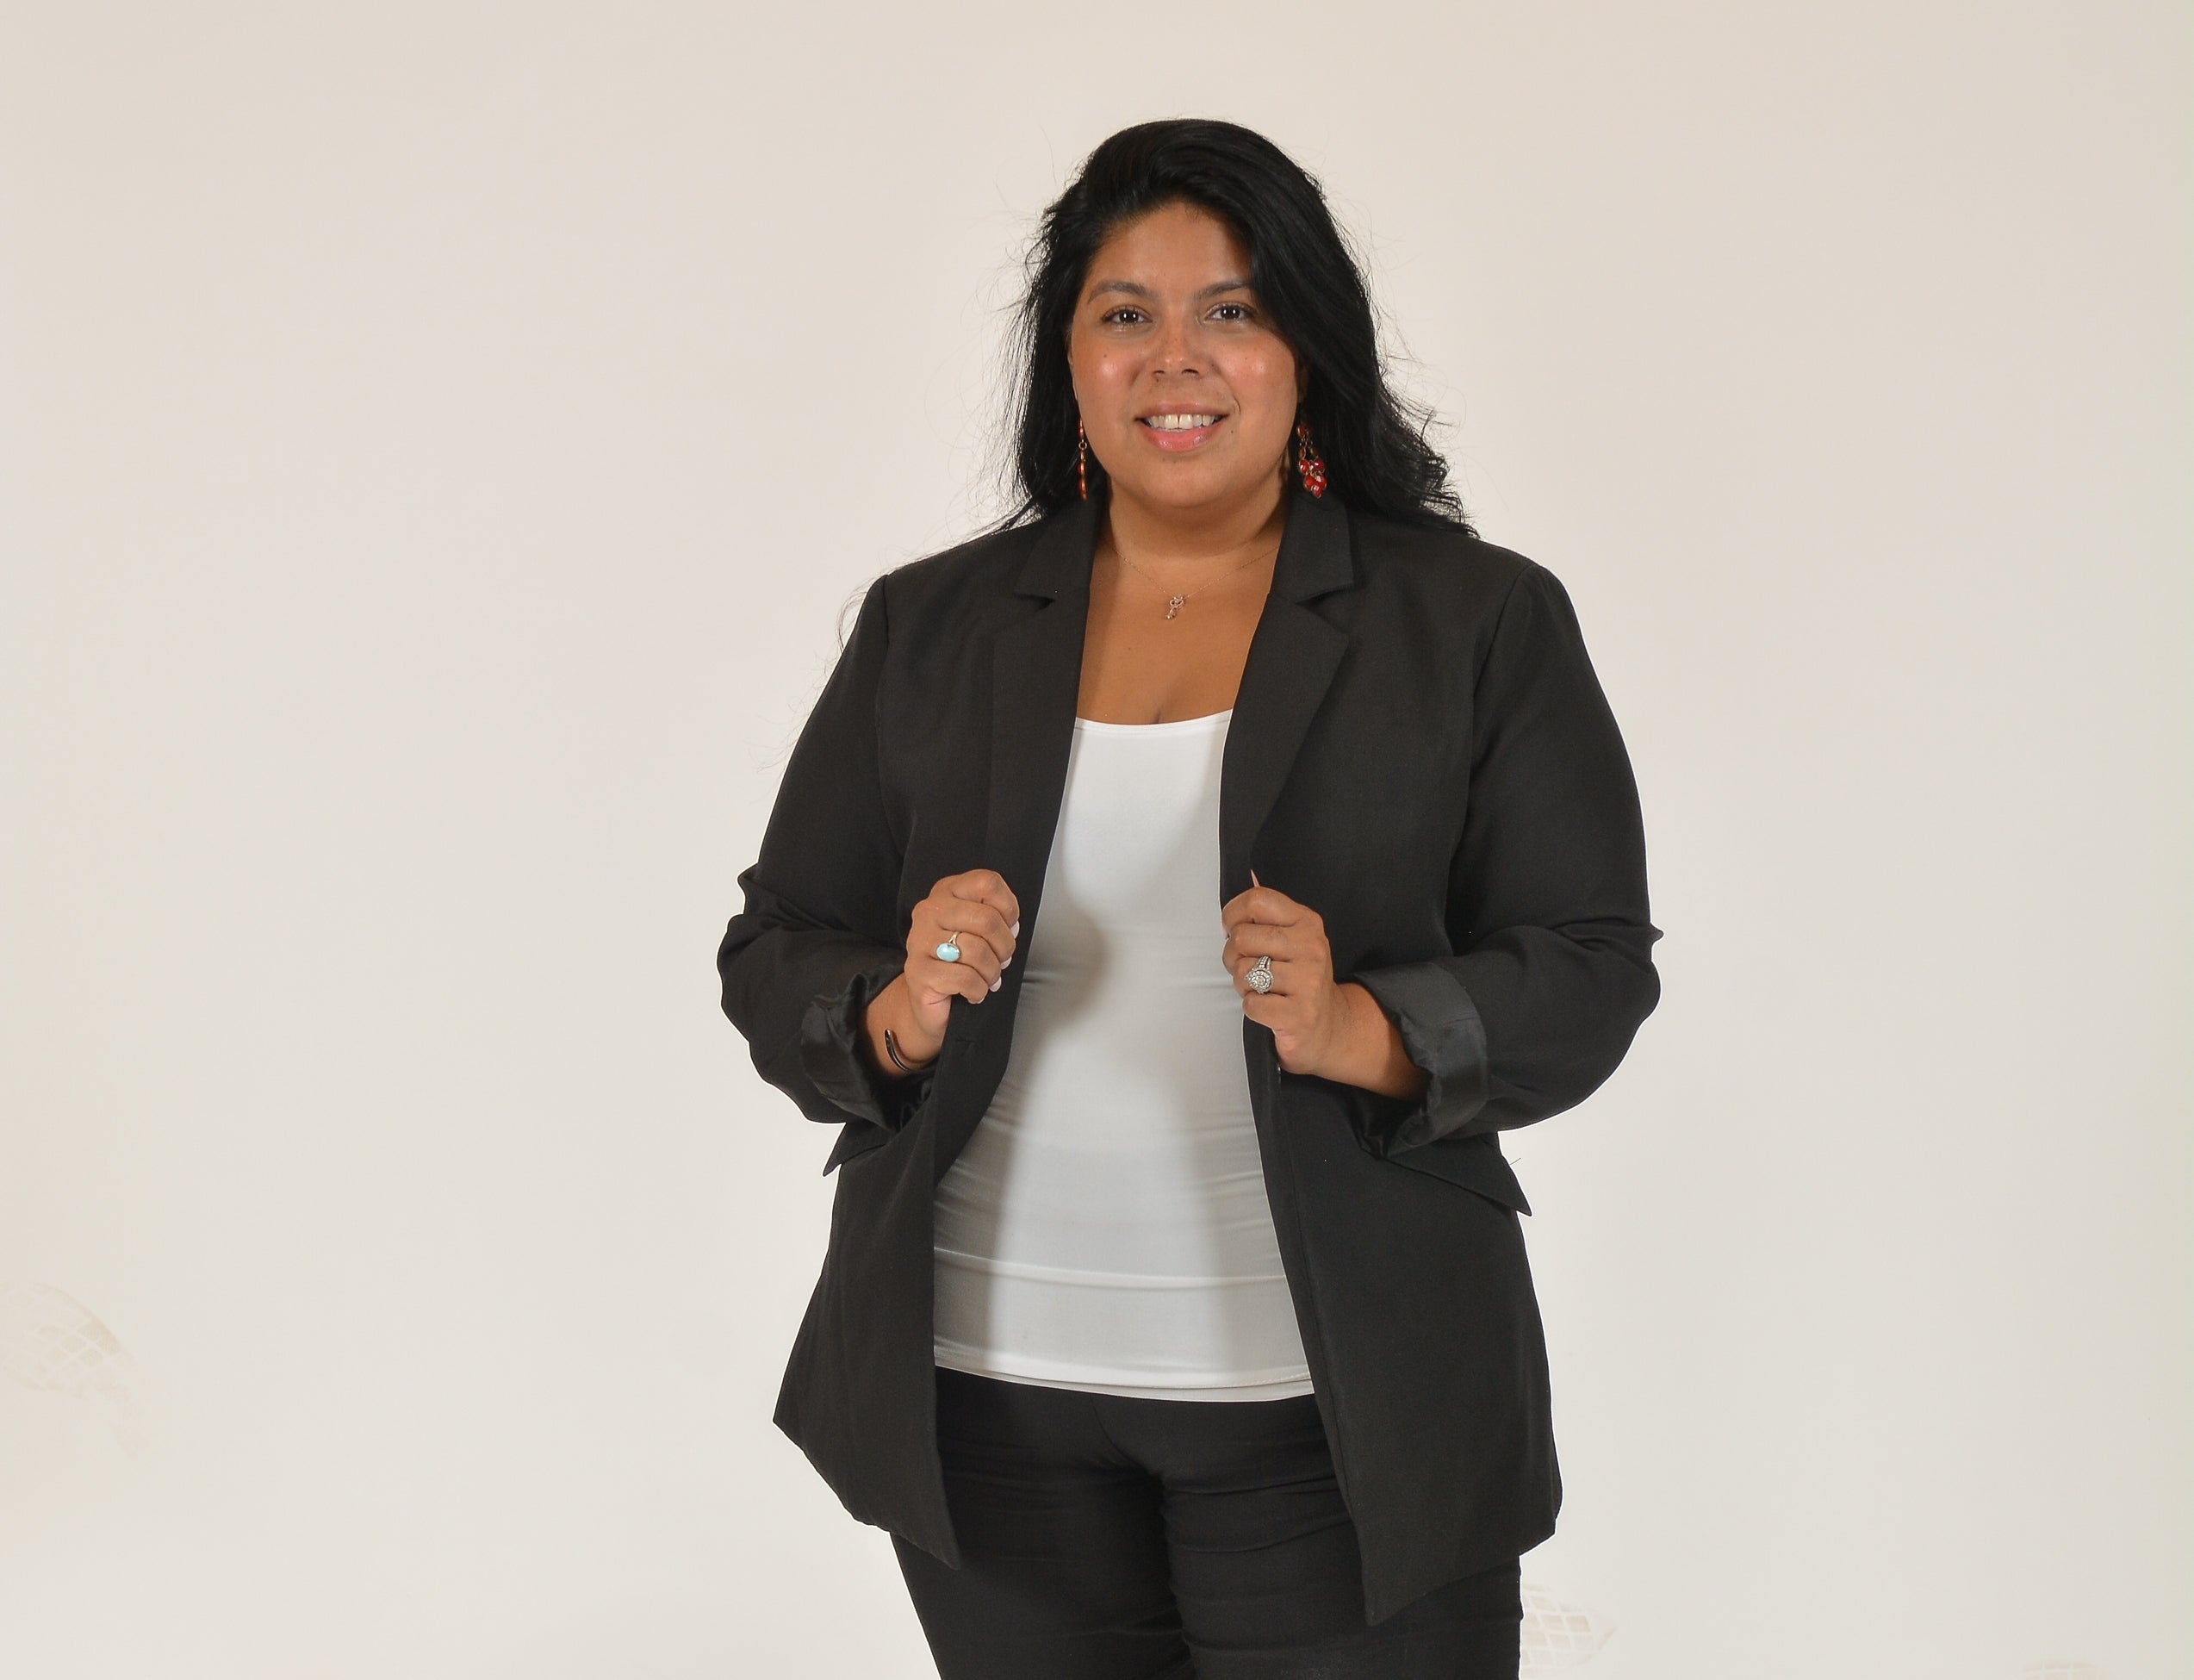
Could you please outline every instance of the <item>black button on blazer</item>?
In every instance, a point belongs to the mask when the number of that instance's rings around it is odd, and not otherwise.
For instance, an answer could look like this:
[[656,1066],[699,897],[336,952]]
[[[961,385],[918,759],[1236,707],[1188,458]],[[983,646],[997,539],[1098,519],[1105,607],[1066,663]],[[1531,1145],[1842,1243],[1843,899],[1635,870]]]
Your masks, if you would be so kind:
[[[1367,1612],[1374,1622],[1444,1582],[1516,1556],[1551,1534],[1562,1490],[1550,1424],[1545,1344],[1517,1215],[1530,1211],[1495,1136],[1576,1105],[1611,1074],[1658,999],[1638,801],[1630,762],[1562,585],[1532,561],[1453,531],[1411,528],[1296,492],[1224,744],[1220,826],[1220,904],[1259,879],[1321,914],[1337,976],[1369,988],[1430,1080],[1414,1102],[1280,1069],[1271,1030],[1244,1017],[1242,1042],[1267,1192],[1317,1400],[1362,1548]],[[1066,782],[1099,502],[896,568],[869,588],[852,636],[800,736],[718,955],[724,1009],[749,1042],[755,1067],[810,1117],[841,1127],[824,1170],[838,1170],[827,1254],[786,1369],[774,1416],[852,1513],[959,1565],[935,1437],[932,1297],[932,1192],[983,1116],[1007,1063],[1023,961],[979,1005],[955,998],[940,1057],[913,1080],[877,1080],[855,1053],[861,1010],[903,968],[911,909],[943,875],[995,868],[1020,899],[1024,949],[1043,939],[1043,876]]]

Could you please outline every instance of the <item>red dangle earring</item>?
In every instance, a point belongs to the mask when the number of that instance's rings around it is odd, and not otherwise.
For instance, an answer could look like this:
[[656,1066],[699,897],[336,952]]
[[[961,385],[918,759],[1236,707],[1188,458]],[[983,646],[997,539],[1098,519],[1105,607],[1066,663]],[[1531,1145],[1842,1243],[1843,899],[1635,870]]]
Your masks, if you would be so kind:
[[1296,468],[1304,489],[1315,498],[1322,497],[1327,486],[1327,471],[1325,464],[1312,443],[1310,430],[1307,422],[1299,421],[1296,428]]
[[1078,419],[1077,428],[1078,438],[1076,469],[1078,487],[1080,499],[1086,501],[1088,497],[1087,462],[1087,448],[1085,433],[1082,421]]

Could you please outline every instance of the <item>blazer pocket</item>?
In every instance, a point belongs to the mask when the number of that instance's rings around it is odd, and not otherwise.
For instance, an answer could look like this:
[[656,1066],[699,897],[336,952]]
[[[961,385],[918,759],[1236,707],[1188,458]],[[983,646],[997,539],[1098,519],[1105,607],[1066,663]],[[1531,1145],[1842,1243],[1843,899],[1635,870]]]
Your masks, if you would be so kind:
[[852,1120],[843,1124],[823,1168],[826,1177],[848,1160],[882,1147],[895,1135],[892,1130],[867,1121]]
[[1443,1139],[1391,1154],[1383,1158],[1389,1164],[1423,1173],[1468,1189],[1520,1214],[1529,1215],[1532,1210],[1519,1182],[1490,1132],[1458,1139]]
[[933,1078],[922,1086],[919,1095],[899,1123],[887,1126],[859,1118],[844,1123],[823,1168],[825,1177],[847,1162],[873,1153],[914,1129],[920,1123],[935,1097],[935,1083]]

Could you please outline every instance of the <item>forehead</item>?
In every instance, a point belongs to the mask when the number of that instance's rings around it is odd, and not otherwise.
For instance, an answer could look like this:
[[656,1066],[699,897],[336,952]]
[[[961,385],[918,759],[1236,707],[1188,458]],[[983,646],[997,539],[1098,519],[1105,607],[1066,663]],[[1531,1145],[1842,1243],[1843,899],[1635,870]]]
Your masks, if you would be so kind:
[[1085,297],[1112,289],[1155,292],[1201,290],[1220,283],[1247,285],[1250,271],[1249,252],[1232,226],[1223,218],[1196,204],[1175,201],[1154,208],[1114,228],[1091,258],[1083,290]]

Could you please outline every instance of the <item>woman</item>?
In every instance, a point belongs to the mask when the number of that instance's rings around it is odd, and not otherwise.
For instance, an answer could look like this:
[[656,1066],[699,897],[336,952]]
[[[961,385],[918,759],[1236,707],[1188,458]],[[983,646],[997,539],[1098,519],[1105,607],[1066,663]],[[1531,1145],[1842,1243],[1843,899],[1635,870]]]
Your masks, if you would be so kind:
[[1178,121],[1130,128],[1100,146],[1046,218],[1031,271],[1017,457],[1025,507],[1001,530],[878,579],[798,745],[718,957],[725,1005],[764,1078],[840,1131],[830,1242],[776,1414],[854,1515],[886,1527],[945,1677],[1452,1677],[1517,1672],[1520,1553],[1550,1534],[1559,1501],[1542,1339],[1517,1216],[1528,1210],[1495,1135],[1575,1105],[1610,1073],[1656,999],[1638,802],[1628,761],[1558,582],[1472,534],[1420,430],[1384,384],[1367,295],[1315,183],[1265,139],[1228,123]]

